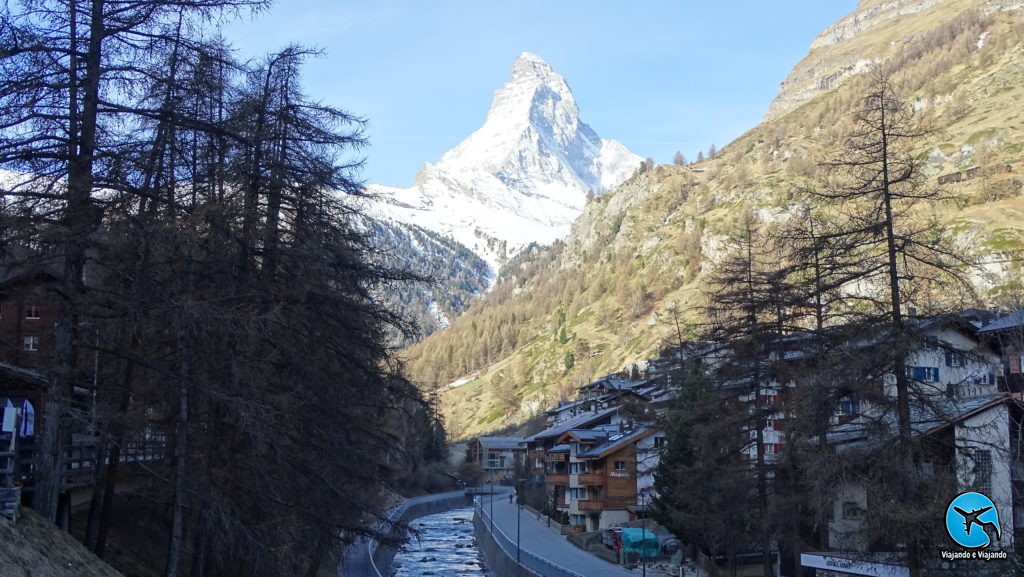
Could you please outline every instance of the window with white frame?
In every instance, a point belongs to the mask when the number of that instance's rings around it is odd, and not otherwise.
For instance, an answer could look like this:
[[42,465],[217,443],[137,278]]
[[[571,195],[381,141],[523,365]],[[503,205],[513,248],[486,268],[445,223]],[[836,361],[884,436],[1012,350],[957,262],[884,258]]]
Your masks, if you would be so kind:
[[623,461],[615,461],[614,466],[615,470],[618,471],[625,471],[626,467],[626,463]]
[[25,306],[25,319],[33,320],[37,320],[40,318],[38,305],[30,304]]
[[587,500],[587,487],[570,487],[570,499],[575,501],[582,500]]
[[586,474],[588,471],[586,462],[570,462],[570,474]]
[[39,351],[39,336],[23,336],[23,349],[26,351]]

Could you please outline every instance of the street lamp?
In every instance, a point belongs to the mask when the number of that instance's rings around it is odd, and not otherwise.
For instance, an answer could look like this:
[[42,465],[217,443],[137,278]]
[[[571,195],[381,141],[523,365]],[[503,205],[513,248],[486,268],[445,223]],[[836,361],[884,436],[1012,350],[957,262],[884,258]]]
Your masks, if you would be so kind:
[[645,497],[645,493],[641,490],[640,495],[641,499],[642,515],[641,522],[642,520],[641,546],[640,548],[641,552],[642,572],[642,576],[646,577],[646,532],[646,520]]
[[489,470],[490,496],[490,518],[491,530],[492,536],[494,531],[493,505],[494,498],[493,477],[493,470]]

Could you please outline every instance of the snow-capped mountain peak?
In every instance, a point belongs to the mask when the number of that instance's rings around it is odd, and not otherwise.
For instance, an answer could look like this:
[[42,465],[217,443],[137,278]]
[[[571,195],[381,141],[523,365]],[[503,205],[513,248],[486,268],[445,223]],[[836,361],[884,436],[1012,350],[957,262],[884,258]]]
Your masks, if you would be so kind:
[[444,155],[436,165],[425,164],[411,189],[370,188],[386,200],[378,206],[386,216],[450,235],[498,266],[509,253],[531,242],[549,243],[565,235],[584,205],[587,190],[609,190],[630,176],[642,159],[617,142],[601,139],[594,130],[579,119],[579,110],[567,81],[538,56],[524,51],[514,63],[509,81],[496,91],[484,125]]

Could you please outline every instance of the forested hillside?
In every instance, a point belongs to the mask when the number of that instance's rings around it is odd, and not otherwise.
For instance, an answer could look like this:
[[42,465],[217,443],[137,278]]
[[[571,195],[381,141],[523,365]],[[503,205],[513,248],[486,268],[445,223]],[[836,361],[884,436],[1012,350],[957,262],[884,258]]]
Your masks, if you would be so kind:
[[[527,252],[503,270],[496,287],[447,330],[408,350],[409,366],[415,379],[428,386],[442,386],[446,415],[453,434],[468,435],[520,422],[560,399],[570,397],[577,385],[651,355],[694,319],[703,301],[702,278],[720,260],[748,214],[765,224],[789,220],[801,210],[805,191],[825,185],[826,163],[854,126],[853,110],[870,89],[871,71],[885,71],[900,99],[908,103],[929,131],[914,143],[917,156],[924,161],[925,184],[944,193],[936,216],[950,229],[959,244],[982,262],[968,271],[981,294],[981,304],[1006,304],[1019,295],[1024,202],[1021,196],[1024,80],[1024,15],[1015,3],[946,0],[920,11],[877,13],[877,2],[863,2],[860,9],[876,16],[857,27],[829,42],[820,42],[797,70],[810,70],[811,95],[777,110],[768,121],[694,165],[662,165],[635,176],[613,192],[590,202],[564,242]],[[463,377],[469,382],[450,388],[445,385]],[[849,69],[851,54],[863,64]]]

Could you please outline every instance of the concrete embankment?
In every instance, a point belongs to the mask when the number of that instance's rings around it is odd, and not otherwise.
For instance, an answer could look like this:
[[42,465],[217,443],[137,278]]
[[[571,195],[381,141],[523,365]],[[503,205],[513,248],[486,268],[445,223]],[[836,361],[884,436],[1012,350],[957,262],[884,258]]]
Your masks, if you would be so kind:
[[486,563],[491,577],[540,577],[538,574],[519,564],[502,549],[495,540],[490,531],[484,526],[485,520],[478,514],[473,519],[475,536],[478,549],[483,556]]

